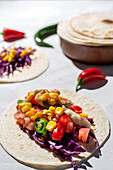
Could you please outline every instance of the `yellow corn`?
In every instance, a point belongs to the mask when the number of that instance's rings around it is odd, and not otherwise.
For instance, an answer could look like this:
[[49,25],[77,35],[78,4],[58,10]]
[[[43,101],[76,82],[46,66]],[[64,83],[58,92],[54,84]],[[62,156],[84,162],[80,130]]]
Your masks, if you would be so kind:
[[26,106],[22,107],[22,112],[25,112],[30,111],[31,108],[29,106],[25,105]]
[[25,55],[29,52],[26,50],[22,50],[21,55],[20,53],[20,57],[26,56]]
[[41,112],[37,112],[35,115],[30,117],[32,121],[33,121],[39,117],[43,117],[42,116],[43,113]]
[[30,117],[35,115],[36,112],[35,109],[31,108],[31,110],[26,112],[25,115],[26,116]]
[[55,124],[57,123],[53,121],[49,121],[46,127],[47,130],[51,132],[52,131],[54,130],[57,124]]
[[31,98],[35,97],[35,93],[32,91],[30,92],[28,92],[28,96]]
[[49,93],[49,97],[52,99],[57,100],[58,98],[58,93]]
[[12,50],[10,53],[15,56],[17,53],[17,51],[16,50]]
[[25,100],[25,101],[29,102],[31,98],[28,96],[27,97]]
[[31,107],[31,103],[29,102],[24,104],[26,105],[23,107],[22,108],[22,112],[25,112],[30,111]]
[[57,102],[53,99],[49,99],[51,100],[48,100],[48,103],[51,105],[55,105],[56,103]]
[[8,61],[8,60],[10,56],[9,57],[8,55],[4,57],[3,60],[4,62]]
[[81,113],[80,116],[82,116],[86,118],[88,118],[88,114]]
[[25,106],[25,105],[24,101],[23,103],[22,101],[21,104],[20,102],[18,106],[20,110],[21,109]]
[[9,56],[8,61],[8,62],[12,62],[13,58],[14,57]]
[[9,52],[12,50],[9,48],[5,49]]
[[55,112],[55,107],[51,106],[49,108],[49,112],[54,114]]
[[59,114],[61,116],[63,113],[64,112],[62,107],[57,107],[55,110],[55,114]]
[[17,49],[18,48],[14,46],[13,49]]
[[40,100],[42,101],[46,101],[48,99],[49,95],[49,93],[45,93],[41,95]]
[[44,113],[46,115],[49,111],[46,109],[44,109],[43,111],[43,115]]
[[7,56],[6,55],[6,52],[3,52],[0,56],[3,57]]
[[27,47],[29,48],[27,49],[31,51],[33,49],[31,47]]

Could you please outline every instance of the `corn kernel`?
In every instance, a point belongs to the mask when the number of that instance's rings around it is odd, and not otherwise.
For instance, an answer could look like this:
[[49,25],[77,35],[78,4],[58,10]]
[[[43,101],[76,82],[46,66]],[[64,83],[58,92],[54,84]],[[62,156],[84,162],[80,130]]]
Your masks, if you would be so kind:
[[37,112],[35,115],[30,117],[32,121],[33,121],[38,118],[39,118],[40,116],[41,118],[43,113],[41,112]]
[[82,116],[86,118],[88,118],[88,114],[81,113],[80,116]]
[[51,106],[49,108],[49,112],[53,114],[55,113],[55,107]]
[[46,127],[47,130],[51,132],[52,131],[55,129],[57,124],[55,124],[57,123],[53,121],[49,121]]
[[50,122],[52,117],[50,116],[49,116],[47,117]]
[[30,92],[28,92],[28,96],[31,98],[35,97],[35,93],[32,91]]
[[20,57],[26,56],[25,55],[29,52],[26,50],[22,50],[21,55],[20,53]]
[[30,97],[29,96],[24,100],[28,102],[30,101]]
[[31,108],[31,110],[26,112],[25,115],[26,116],[31,117],[29,116],[34,116],[36,112],[35,109]]
[[14,45],[13,49],[17,49],[16,45],[15,47]]
[[29,106],[25,105],[26,106],[22,107],[22,112],[25,112],[30,111],[31,108]]
[[9,57],[8,55],[4,57],[3,60],[4,62],[8,61],[8,60],[10,56]]
[[6,55],[6,52],[3,52],[0,56],[3,57],[7,56]]
[[56,103],[57,102],[53,99],[51,99],[47,102],[51,105],[55,105]]
[[49,95],[49,93],[45,93],[41,95],[40,100],[45,101],[48,99]]
[[12,50],[10,53],[15,56],[17,53],[17,51],[16,50]]
[[10,56],[9,55],[8,62],[12,62],[13,58]]
[[27,106],[30,107],[32,106],[30,102],[24,104]]
[[59,114],[61,116],[63,113],[64,112],[62,107],[57,107],[55,111],[55,114]]
[[9,52],[12,50],[9,48],[5,49]]
[[22,101],[21,104],[20,102],[18,106],[20,110],[21,109],[25,106],[25,105],[24,101],[23,103]]
[[31,51],[33,49],[31,47],[27,47],[29,48],[27,49]]
[[57,100],[58,98],[58,93],[49,93],[49,97],[52,99]]
[[46,109],[44,109],[43,111],[43,115],[44,113],[46,115],[49,111]]

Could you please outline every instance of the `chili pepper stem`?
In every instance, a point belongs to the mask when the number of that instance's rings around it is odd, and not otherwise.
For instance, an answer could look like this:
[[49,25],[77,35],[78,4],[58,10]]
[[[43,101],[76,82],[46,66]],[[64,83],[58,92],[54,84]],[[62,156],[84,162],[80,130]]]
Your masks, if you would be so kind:
[[78,91],[78,87],[79,85],[84,83],[84,80],[83,80],[79,77],[77,81],[76,89],[76,93]]
[[1,32],[0,34],[3,35],[4,35],[4,32]]

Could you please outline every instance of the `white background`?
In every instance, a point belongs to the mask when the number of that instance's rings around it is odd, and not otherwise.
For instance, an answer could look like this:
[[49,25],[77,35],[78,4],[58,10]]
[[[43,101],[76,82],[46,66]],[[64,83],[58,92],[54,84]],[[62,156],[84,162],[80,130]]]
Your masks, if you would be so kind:
[[[27,46],[31,46],[34,48],[39,48],[46,52],[48,56],[50,61],[50,65],[47,71],[37,78],[32,80],[20,83],[4,84],[0,84],[0,116],[11,102],[17,98],[21,96],[26,95],[28,91],[37,89],[38,88],[64,88],[72,90],[75,90],[76,79],[80,72],[84,69],[91,67],[97,67],[102,69],[107,75],[107,83],[103,86],[100,84],[89,84],[77,92],[81,93],[89,97],[99,103],[103,108],[106,113],[109,120],[111,124],[111,135],[109,139],[102,148],[102,156],[98,159],[94,157],[88,160],[92,167],[87,167],[88,170],[113,170],[113,138],[112,134],[113,114],[113,65],[90,65],[77,62],[73,62],[64,55],[60,47],[59,39],[57,35],[52,36],[46,39],[47,42],[51,44],[55,47],[54,49],[39,47],[35,44],[33,37],[36,32],[41,28],[49,25],[54,24],[66,19],[69,19],[75,16],[83,13],[94,12],[101,12],[99,11],[112,12],[113,10],[113,5],[112,1],[0,1],[0,31],[2,31],[4,27],[8,28],[17,29],[26,33],[27,38],[22,40],[16,41],[14,45]],[[32,169],[19,163],[6,153],[0,145],[0,170],[30,170]],[[0,43],[0,47],[3,46],[7,47],[14,43],[7,43],[2,41],[2,36]],[[104,127],[104,121],[103,124]]]

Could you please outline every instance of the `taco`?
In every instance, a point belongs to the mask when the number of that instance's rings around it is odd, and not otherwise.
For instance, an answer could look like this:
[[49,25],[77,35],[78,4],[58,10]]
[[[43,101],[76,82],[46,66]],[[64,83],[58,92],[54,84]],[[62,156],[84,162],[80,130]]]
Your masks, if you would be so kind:
[[45,71],[48,67],[49,63],[48,58],[45,53],[40,50],[33,49],[30,47],[26,48],[22,47],[11,47],[9,48],[3,49],[0,54],[0,83],[17,82],[19,82],[27,80],[32,79],[38,76]]
[[12,103],[0,118],[0,142],[3,147],[10,155],[23,164],[28,165],[33,167],[44,168],[59,168],[70,167],[70,166],[78,168],[82,160],[87,159],[91,156],[93,152],[101,147],[105,142],[108,138],[109,134],[109,122],[104,112],[100,106],[92,100],[81,94],[75,93],[75,92],[63,89],[59,90],[55,89],[53,90],[42,89],[29,92],[26,97],[23,97],[17,101],[17,100]]

